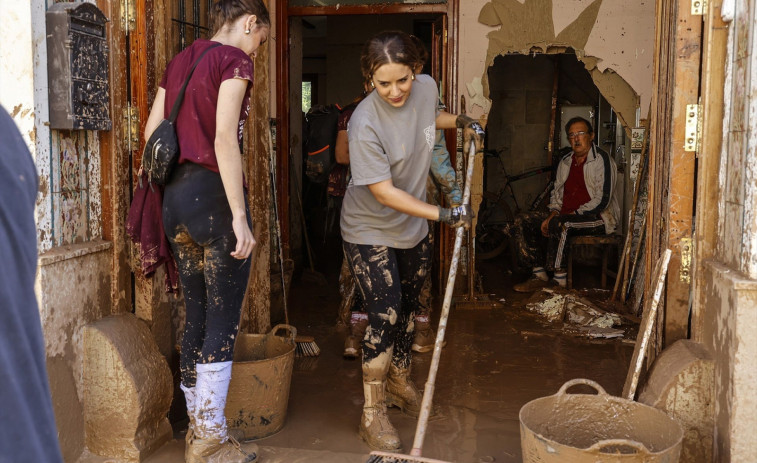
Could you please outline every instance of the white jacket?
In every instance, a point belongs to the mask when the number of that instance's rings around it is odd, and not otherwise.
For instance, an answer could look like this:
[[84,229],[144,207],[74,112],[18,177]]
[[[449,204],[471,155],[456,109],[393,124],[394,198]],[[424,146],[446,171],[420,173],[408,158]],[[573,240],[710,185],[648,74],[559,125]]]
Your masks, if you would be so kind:
[[[620,210],[616,190],[617,167],[615,162],[609,154],[593,145],[583,166],[584,178],[587,190],[591,199],[576,210],[576,214],[598,214],[604,222],[606,233],[610,234],[614,232],[617,226],[620,214]],[[562,206],[564,185],[568,177],[572,161],[573,152],[571,151],[560,160],[557,169],[555,183],[551,195],[551,200],[548,208],[559,212]]]

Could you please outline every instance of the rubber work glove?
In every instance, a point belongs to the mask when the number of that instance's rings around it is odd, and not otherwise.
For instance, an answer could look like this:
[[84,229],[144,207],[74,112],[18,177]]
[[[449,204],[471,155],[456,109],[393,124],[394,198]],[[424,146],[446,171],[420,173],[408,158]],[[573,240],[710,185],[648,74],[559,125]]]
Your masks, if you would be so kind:
[[475,216],[470,206],[466,204],[467,205],[448,208],[439,207],[439,217],[438,221],[446,223],[455,228],[463,226],[465,228],[469,228],[472,220]]
[[478,121],[468,116],[462,114],[457,116],[456,121],[456,126],[463,129],[464,150],[466,154],[472,138],[475,144],[476,153],[482,153],[484,148],[484,141],[485,133],[482,127],[478,122]]

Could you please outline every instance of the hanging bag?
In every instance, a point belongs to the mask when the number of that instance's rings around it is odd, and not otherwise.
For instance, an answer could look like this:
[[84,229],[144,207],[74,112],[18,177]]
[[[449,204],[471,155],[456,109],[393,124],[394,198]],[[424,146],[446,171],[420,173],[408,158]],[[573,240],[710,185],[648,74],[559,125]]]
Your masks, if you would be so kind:
[[200,61],[208,51],[222,44],[216,43],[207,48],[196,60],[178,94],[168,119],[163,119],[148,139],[143,152],[142,163],[142,169],[147,176],[148,182],[160,185],[166,184],[173,168],[179,159],[179,145],[175,127],[175,123],[179,110],[184,98],[185,90],[194,71]]

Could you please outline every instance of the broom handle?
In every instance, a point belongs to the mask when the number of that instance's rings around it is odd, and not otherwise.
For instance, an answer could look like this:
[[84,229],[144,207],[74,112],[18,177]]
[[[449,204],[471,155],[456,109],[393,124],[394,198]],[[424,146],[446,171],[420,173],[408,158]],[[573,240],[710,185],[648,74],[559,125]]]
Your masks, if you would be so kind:
[[267,130],[267,139],[269,155],[270,171],[269,175],[271,184],[272,200],[274,210],[275,224],[275,230],[277,239],[281,278],[282,290],[283,295],[282,298],[286,325],[289,326],[287,298],[287,289],[285,283],[285,274],[283,252],[283,245],[281,241],[281,233],[278,206],[276,182],[276,158],[273,149],[271,130],[270,125]]
[[[464,227],[457,227],[452,259],[450,266],[443,304],[428,377],[426,382],[412,450],[410,456],[421,456],[421,452],[432,405],[435,381],[440,360],[452,298],[464,231]],[[471,141],[464,189],[463,204],[470,204],[470,186],[473,174],[475,150],[475,143]]]

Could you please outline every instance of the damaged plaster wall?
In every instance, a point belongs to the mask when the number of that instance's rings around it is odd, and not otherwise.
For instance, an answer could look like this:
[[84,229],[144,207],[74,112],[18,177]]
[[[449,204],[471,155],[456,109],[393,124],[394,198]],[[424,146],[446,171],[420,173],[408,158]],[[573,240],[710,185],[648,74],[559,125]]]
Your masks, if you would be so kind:
[[[470,95],[465,86],[481,76],[482,90],[487,99],[489,94],[486,70],[497,56],[509,53],[529,54],[534,50],[541,52],[558,51],[567,47],[572,47],[591,75],[598,88],[615,109],[626,127],[637,125],[637,109],[642,108],[644,118],[651,98],[652,80],[652,52],[654,45],[654,2],[647,0],[636,0],[629,2],[614,0],[495,0],[477,3],[481,5],[477,21],[489,28],[488,47],[482,61],[474,61],[482,56],[475,35],[485,32],[481,27],[470,27],[471,16],[461,13],[460,78],[459,84],[460,94]],[[473,115],[479,115],[488,108],[477,107]],[[477,11],[472,4],[468,11]]]
[[52,248],[53,225],[52,214],[52,190],[49,158],[50,154],[50,130],[46,123],[49,119],[47,91],[47,59],[45,17],[45,0],[33,0],[29,2],[20,2],[16,0],[0,0],[0,57],[0,103],[10,114],[16,123],[35,161],[39,178],[39,192],[36,216],[39,252]]
[[98,245],[86,244],[57,247],[41,256],[38,274],[37,292],[40,306],[40,315],[45,341],[48,375],[61,448],[65,461],[75,461],[84,448],[84,419],[82,406],[83,394],[82,374],[83,330],[87,324],[110,314],[110,243],[101,241]]
[[757,250],[755,246],[757,203],[757,159],[754,155],[757,121],[755,117],[757,80],[754,71],[757,67],[757,44],[748,38],[754,34],[756,11],[745,2],[733,2],[729,17],[724,14],[722,19],[728,23],[728,33],[723,94],[722,144],[719,153],[709,151],[701,155],[719,157],[716,200],[698,198],[697,214],[703,214],[700,208],[717,208],[717,230],[710,258],[697,263],[695,301],[693,311],[696,315],[698,331],[691,333],[706,346],[716,360],[714,389],[715,397],[715,461],[757,461],[757,444],[752,431],[757,425],[757,418],[753,412],[757,406],[757,396],[754,385],[757,380],[757,341],[753,329],[757,322]]

